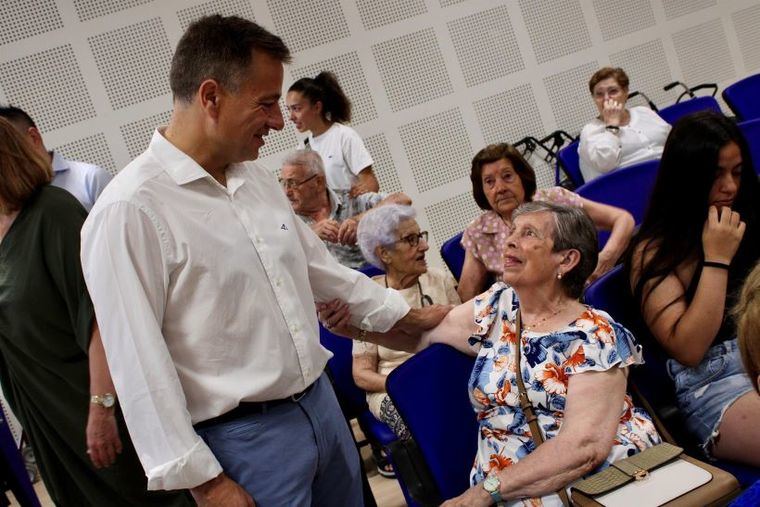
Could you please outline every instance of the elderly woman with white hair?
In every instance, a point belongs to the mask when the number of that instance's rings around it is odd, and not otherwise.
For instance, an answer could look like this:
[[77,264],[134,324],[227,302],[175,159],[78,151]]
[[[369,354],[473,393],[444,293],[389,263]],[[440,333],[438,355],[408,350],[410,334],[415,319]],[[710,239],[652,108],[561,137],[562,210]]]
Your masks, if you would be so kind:
[[[367,212],[359,223],[357,238],[364,257],[372,264],[385,271],[385,275],[378,275],[372,279],[383,286],[398,290],[413,309],[434,304],[460,304],[453,277],[449,273],[433,268],[428,268],[425,257],[428,247],[426,231],[421,231],[415,219],[415,211],[411,206],[397,205],[386,205]],[[385,379],[391,371],[412,355],[407,352],[397,351],[365,342],[354,341],[353,375],[357,385],[368,393],[367,398],[370,410],[378,419],[388,424],[400,438],[408,438],[408,432],[385,390]]]

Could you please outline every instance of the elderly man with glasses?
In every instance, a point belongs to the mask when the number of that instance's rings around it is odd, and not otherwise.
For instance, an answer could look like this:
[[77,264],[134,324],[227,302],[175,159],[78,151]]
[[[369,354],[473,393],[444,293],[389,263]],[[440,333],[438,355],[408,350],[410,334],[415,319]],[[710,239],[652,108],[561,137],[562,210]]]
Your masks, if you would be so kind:
[[343,265],[353,268],[359,268],[366,262],[356,242],[356,234],[358,223],[364,213],[374,207],[389,204],[411,205],[411,199],[401,192],[390,194],[369,192],[351,198],[348,191],[334,191],[327,186],[323,162],[319,154],[312,150],[298,150],[288,155],[283,161],[280,182],[295,212],[324,242],[331,254]]

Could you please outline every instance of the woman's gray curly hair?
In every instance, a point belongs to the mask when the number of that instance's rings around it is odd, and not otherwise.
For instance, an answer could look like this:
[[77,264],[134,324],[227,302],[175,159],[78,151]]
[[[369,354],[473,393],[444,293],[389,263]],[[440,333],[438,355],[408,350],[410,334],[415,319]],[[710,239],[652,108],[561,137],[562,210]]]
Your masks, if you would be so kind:
[[376,207],[365,213],[359,223],[357,231],[357,242],[365,259],[373,265],[385,271],[385,266],[375,252],[378,246],[388,247],[394,244],[397,240],[396,234],[400,223],[415,218],[416,214],[415,210],[410,206],[394,204],[390,204]]

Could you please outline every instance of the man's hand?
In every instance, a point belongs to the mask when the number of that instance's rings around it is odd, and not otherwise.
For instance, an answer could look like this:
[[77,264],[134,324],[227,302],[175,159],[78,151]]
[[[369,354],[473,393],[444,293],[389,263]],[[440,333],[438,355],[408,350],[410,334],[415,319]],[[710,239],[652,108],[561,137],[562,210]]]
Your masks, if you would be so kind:
[[222,472],[219,476],[190,490],[193,497],[199,507],[255,507],[255,503],[250,495],[239,485]]
[[357,238],[357,234],[356,236],[358,226],[357,221],[352,218],[348,218],[341,223],[339,228],[338,235],[337,239],[340,244],[345,245],[355,245]]
[[334,334],[349,338],[353,338],[358,334],[358,330],[350,324],[351,315],[349,306],[344,302],[338,299],[325,303],[317,303],[318,318],[325,328],[329,330]]
[[323,241],[338,243],[339,233],[339,225],[337,221],[329,219],[325,219],[310,225],[312,229]]
[[114,463],[118,454],[122,453],[122,443],[119,436],[114,407],[107,408],[91,403],[89,412],[86,430],[87,452],[94,466],[98,469],[108,467]]

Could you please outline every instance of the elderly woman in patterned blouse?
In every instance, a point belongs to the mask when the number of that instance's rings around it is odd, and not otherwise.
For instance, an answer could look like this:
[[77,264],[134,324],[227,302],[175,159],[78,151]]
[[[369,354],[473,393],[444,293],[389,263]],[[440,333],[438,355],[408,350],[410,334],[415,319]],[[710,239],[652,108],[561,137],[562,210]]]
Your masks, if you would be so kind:
[[[597,264],[596,228],[584,210],[540,201],[523,204],[513,213],[513,229],[505,241],[503,260],[503,280],[494,284],[487,292],[453,309],[438,326],[421,336],[420,349],[432,341],[450,344],[468,355],[477,355],[469,386],[470,398],[479,420],[478,449],[471,475],[471,489],[444,505],[488,506],[502,501],[507,505],[562,505],[558,492],[585,475],[661,442],[647,413],[635,407],[626,392],[627,367],[641,362],[641,349],[631,334],[608,315],[578,302],[586,280]],[[525,413],[518,400],[518,374],[522,378],[545,442],[536,448]],[[346,322],[347,315],[322,313],[321,318]],[[521,332],[516,331],[518,314],[522,322]],[[350,336],[353,330],[345,329],[340,331]]]
[[500,280],[502,276],[502,256],[512,225],[512,213],[522,203],[532,201],[545,201],[582,208],[587,212],[598,229],[610,231],[609,239],[598,256],[598,262],[589,280],[594,279],[613,267],[626,248],[633,232],[634,220],[630,213],[621,209],[585,199],[561,187],[536,190],[536,174],[520,152],[508,143],[488,145],[473,157],[470,177],[476,202],[485,212],[470,223],[464,232],[462,242],[466,255],[458,290],[463,302],[485,290],[489,278]]

